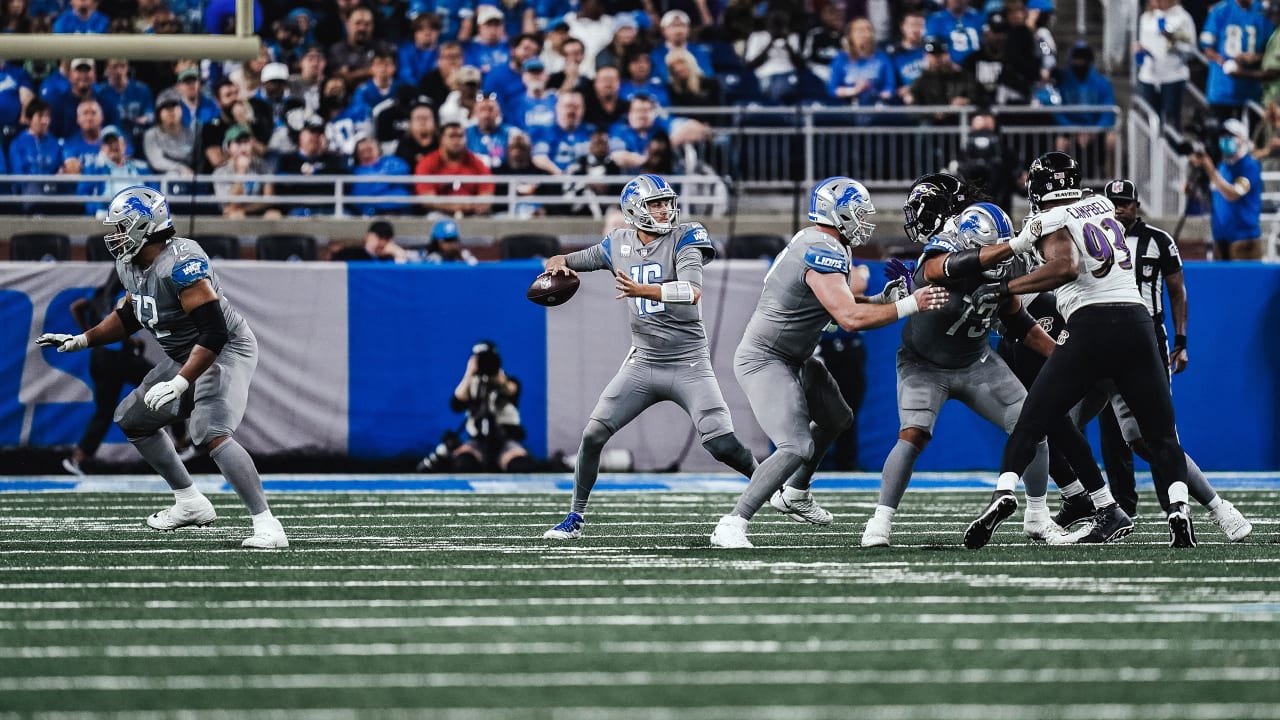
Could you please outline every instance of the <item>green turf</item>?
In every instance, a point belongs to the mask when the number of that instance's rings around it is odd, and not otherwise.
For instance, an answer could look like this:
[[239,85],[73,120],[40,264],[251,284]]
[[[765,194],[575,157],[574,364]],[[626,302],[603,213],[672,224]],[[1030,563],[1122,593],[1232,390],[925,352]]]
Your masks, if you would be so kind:
[[234,496],[215,496],[221,519],[215,528],[157,535],[141,524],[164,498],[137,494],[0,494],[0,717],[158,717],[733,718],[1223,718],[1280,718],[1280,546],[1275,541],[1280,492],[1230,493],[1256,526],[1244,544],[1229,545],[1202,514],[1197,516],[1200,548],[1173,551],[1154,512],[1122,543],[1108,547],[1050,548],[1025,541],[1012,520],[982,552],[963,550],[960,535],[986,492],[909,493],[894,528],[897,547],[869,551],[856,546],[875,496],[851,492],[819,494],[838,519],[829,529],[798,525],[764,509],[751,528],[755,551],[714,551],[706,543],[715,520],[733,501],[727,494],[603,493],[594,498],[586,538],[567,544],[541,540],[541,532],[563,517],[564,496],[443,494],[278,494],[272,501],[294,544],[286,551],[257,553],[237,549],[250,526]]

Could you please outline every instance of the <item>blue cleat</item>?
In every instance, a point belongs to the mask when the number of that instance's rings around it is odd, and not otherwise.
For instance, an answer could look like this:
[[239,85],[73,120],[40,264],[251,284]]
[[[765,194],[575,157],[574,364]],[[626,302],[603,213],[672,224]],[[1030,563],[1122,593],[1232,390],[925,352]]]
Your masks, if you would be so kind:
[[576,539],[582,536],[582,531],[585,521],[581,514],[574,512],[570,512],[563,521],[551,529],[545,532],[543,536],[545,539],[564,540]]

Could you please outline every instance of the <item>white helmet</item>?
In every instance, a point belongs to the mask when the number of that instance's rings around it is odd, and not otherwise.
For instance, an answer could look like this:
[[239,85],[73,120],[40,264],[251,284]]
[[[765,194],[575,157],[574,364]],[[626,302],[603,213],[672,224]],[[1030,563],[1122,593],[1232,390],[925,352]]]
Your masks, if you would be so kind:
[[[672,231],[677,227],[679,220],[678,195],[664,179],[654,174],[643,174],[628,182],[621,195],[620,200],[621,209],[625,219],[628,223],[648,232],[660,234]],[[668,200],[668,215],[665,223],[658,223],[647,205],[654,200]]]
[[811,192],[808,219],[816,224],[835,228],[846,241],[855,246],[865,244],[871,237],[875,224],[867,221],[867,217],[876,213],[868,191],[862,184],[848,177],[830,177],[818,183]]
[[[954,219],[956,235],[966,248],[980,248],[1010,241],[1014,235],[1010,218],[1001,208],[991,202],[980,202],[967,207]],[[1010,261],[1006,260],[996,267],[984,271],[983,275],[991,279],[1003,279],[1009,275]]]
[[115,195],[109,205],[103,224],[116,227],[117,232],[105,235],[105,243],[108,250],[117,260],[130,261],[147,242],[151,234],[173,227],[167,199],[159,192],[144,185],[126,187]]

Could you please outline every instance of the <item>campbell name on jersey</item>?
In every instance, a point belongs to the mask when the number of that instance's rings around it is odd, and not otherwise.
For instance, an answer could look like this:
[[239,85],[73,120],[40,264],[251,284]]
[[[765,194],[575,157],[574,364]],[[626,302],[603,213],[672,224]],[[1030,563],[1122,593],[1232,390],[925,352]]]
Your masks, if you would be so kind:
[[228,327],[229,345],[233,346],[248,333],[245,322],[224,297],[220,285],[211,270],[208,256],[194,240],[175,237],[165,242],[166,246],[145,271],[132,262],[116,261],[116,269],[122,283],[130,293],[133,312],[142,326],[153,334],[166,354],[176,362],[185,362],[193,347],[199,332],[196,325],[182,308],[179,293],[203,279],[208,279],[218,297]]
[[848,283],[852,263],[848,249],[836,239],[810,226],[798,232],[775,260],[766,277],[757,307],[748,323],[738,351],[779,356],[800,365],[813,353],[823,330],[831,321],[830,315],[805,281],[808,271],[841,274]]
[[[970,295],[978,286],[990,281],[980,275],[951,279],[940,284],[951,293],[945,306],[932,312],[912,315],[907,319],[902,331],[902,344],[904,348],[926,362],[939,367],[951,369],[967,367],[982,358],[989,346],[989,338],[999,303],[994,299],[978,304],[974,304]],[[917,263],[913,279],[915,288],[931,284],[925,278],[925,261],[931,257],[942,253],[957,252],[965,249],[952,232],[944,231],[930,239]]]
[[1074,311],[1086,305],[1109,303],[1144,303],[1138,292],[1134,274],[1134,259],[1126,240],[1124,228],[1114,216],[1114,204],[1104,196],[1087,195],[1069,204],[1059,206],[1032,216],[1027,221],[1029,232],[1038,237],[1044,237],[1064,227],[1068,230],[1081,259],[1076,278],[1056,290],[1059,311],[1067,321]]
[[[585,266],[575,262],[570,268],[577,270],[610,269],[627,275],[639,284],[660,284],[684,279],[702,285],[701,266],[715,257],[715,250],[704,227],[699,222],[679,223],[676,228],[647,244],[641,241],[636,230],[630,227],[612,230],[600,244],[588,249]],[[633,345],[639,358],[665,361],[699,357],[707,353],[707,342],[700,305],[675,305],[642,298],[626,298],[629,309]]]

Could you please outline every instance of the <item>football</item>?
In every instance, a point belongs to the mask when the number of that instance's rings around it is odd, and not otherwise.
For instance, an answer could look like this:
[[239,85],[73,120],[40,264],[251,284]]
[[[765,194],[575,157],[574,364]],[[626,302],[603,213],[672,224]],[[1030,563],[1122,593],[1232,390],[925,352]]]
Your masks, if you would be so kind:
[[548,307],[561,305],[569,300],[576,292],[581,284],[577,275],[549,274],[544,273],[536,278],[527,291],[527,298],[534,303]]

